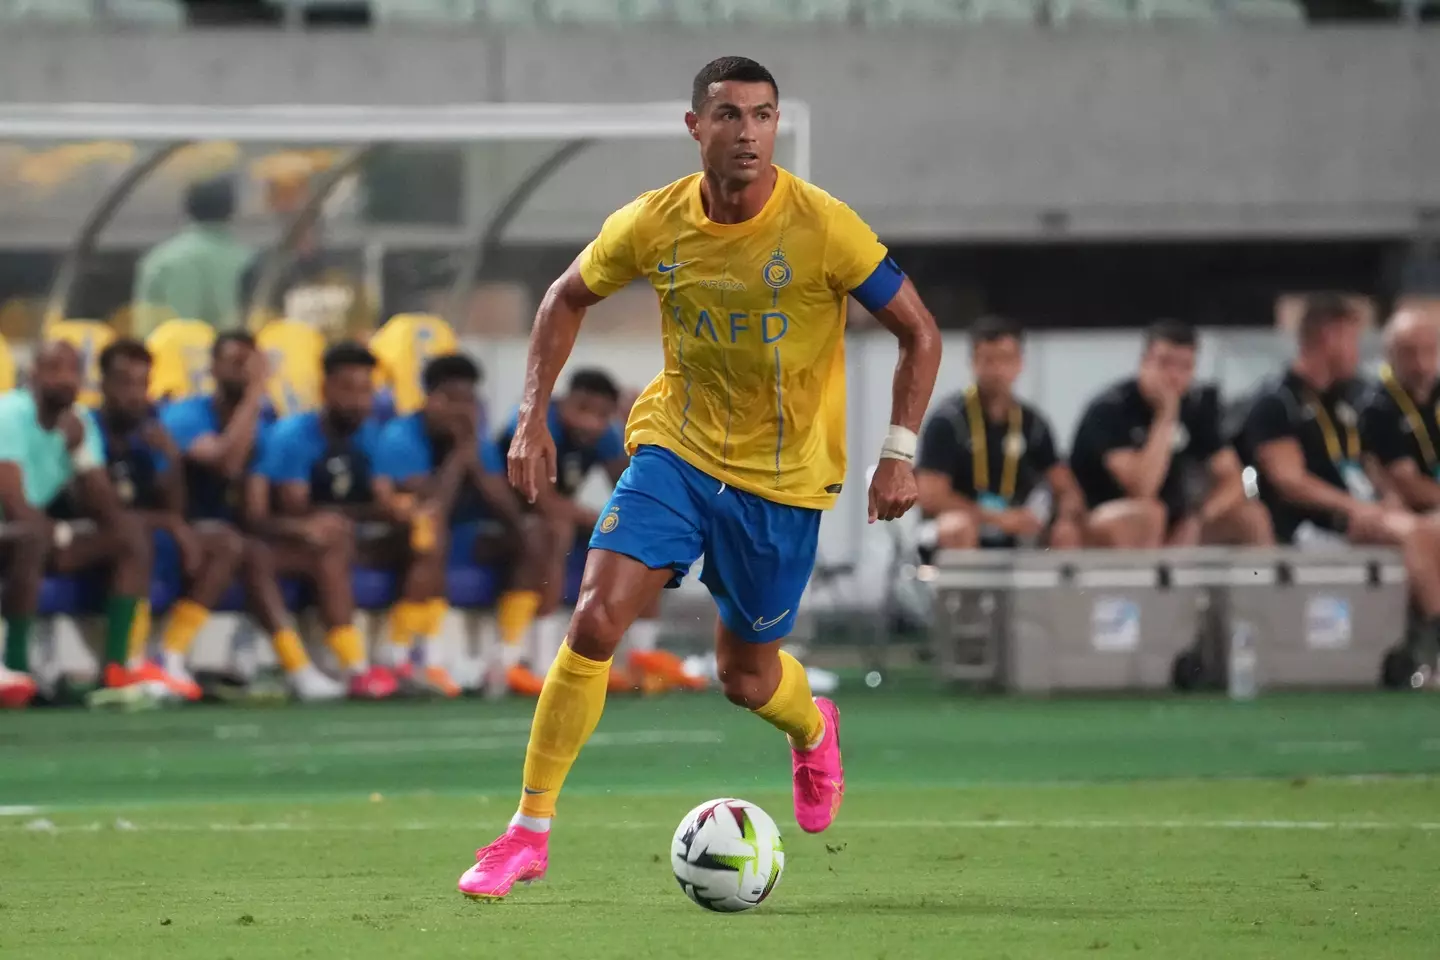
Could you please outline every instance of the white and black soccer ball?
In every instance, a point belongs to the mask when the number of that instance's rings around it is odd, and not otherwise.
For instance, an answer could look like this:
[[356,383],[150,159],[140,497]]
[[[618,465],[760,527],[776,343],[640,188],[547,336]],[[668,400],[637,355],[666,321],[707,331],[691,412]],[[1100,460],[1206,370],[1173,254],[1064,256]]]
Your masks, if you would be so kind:
[[689,812],[676,829],[672,843],[672,865],[676,879],[687,896],[701,907],[718,912],[741,912],[757,906],[773,892],[783,874],[784,854],[782,839],[774,820],[755,804],[731,797],[704,802]]

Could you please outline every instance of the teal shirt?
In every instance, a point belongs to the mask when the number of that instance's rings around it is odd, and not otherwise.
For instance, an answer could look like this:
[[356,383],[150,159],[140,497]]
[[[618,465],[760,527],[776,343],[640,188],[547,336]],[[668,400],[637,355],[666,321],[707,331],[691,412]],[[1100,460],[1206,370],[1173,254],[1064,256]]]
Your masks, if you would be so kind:
[[[43,511],[75,476],[75,468],[61,429],[46,430],[38,422],[35,398],[29,389],[19,389],[0,394],[0,462],[16,463],[21,471],[26,502]],[[83,448],[90,463],[103,468],[105,457],[101,435],[91,411],[76,408],[85,429]]]
[[196,224],[189,227],[153,248],[142,259],[136,271],[134,332],[142,338],[165,320],[174,318],[204,321],[222,331],[241,327],[240,282],[253,256],[250,248],[233,237],[227,227]]

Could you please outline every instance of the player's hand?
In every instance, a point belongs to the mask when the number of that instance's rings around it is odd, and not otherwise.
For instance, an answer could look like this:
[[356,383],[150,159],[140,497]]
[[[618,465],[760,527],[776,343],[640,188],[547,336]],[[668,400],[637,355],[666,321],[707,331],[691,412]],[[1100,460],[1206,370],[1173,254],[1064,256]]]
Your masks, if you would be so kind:
[[313,514],[305,521],[304,530],[305,539],[313,545],[322,548],[330,548],[337,547],[353,537],[353,525],[350,519],[342,514],[331,511],[322,511]]
[[1199,515],[1194,514],[1184,517],[1175,525],[1167,539],[1166,544],[1173,547],[1192,547],[1200,545],[1202,537],[1203,521]]
[[172,462],[178,461],[180,455],[171,435],[158,420],[152,419],[145,423],[140,432],[141,438],[150,449],[159,452]]
[[1380,504],[1360,500],[1353,500],[1347,512],[1347,533],[1351,539],[1369,540],[1383,537],[1386,511]]
[[177,523],[171,527],[169,531],[176,544],[182,571],[187,580],[193,579],[200,571],[204,557],[200,539],[193,527],[183,523]]
[[80,416],[72,406],[61,413],[57,421],[57,428],[63,433],[67,450],[72,452],[79,448],[83,442],[85,433],[85,428]]
[[248,390],[254,394],[263,393],[268,382],[269,372],[269,366],[265,353],[259,350],[254,350],[246,363],[245,372]]
[[478,455],[478,426],[475,415],[471,410],[455,416],[448,425],[448,430],[452,444],[452,452],[458,455],[467,463],[475,460]]
[[546,410],[527,409],[522,413],[510,446],[507,462],[507,471],[511,485],[531,504],[536,502],[543,485],[555,483],[557,474],[557,454],[555,444],[549,430]]
[[1023,539],[1036,537],[1043,531],[1044,525],[1040,518],[1032,511],[1024,507],[1019,507],[1006,510],[997,517],[995,526],[1003,532],[1010,536]]
[[918,490],[912,465],[905,461],[889,457],[880,458],[873,475],[869,490],[869,522],[894,520],[904,515],[915,503],[918,497]]

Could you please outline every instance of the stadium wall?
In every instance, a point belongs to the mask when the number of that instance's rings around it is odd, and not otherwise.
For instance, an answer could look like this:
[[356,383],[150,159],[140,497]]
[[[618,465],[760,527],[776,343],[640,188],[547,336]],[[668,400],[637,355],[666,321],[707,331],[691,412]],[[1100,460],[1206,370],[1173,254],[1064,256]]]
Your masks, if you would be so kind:
[[[68,33],[7,28],[0,38],[0,98],[16,101],[423,103],[495,100],[656,100],[683,97],[696,67],[720,51],[742,51],[772,65],[788,94],[809,100],[815,115],[815,179],[857,207],[888,239],[1136,235],[1409,235],[1440,203],[1440,32],[1383,28],[1210,30],[1081,30],[853,31],[812,27],[796,32],[556,31],[491,34]],[[541,192],[513,231],[514,239],[583,240],[616,204],[693,166],[693,145],[681,139],[663,144],[614,143],[598,149]],[[491,174],[497,188],[513,173],[502,162]]]

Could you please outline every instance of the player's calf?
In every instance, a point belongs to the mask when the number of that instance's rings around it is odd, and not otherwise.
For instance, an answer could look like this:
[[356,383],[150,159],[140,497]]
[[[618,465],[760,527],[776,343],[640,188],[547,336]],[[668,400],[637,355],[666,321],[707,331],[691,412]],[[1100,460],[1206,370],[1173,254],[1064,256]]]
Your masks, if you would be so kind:
[[200,553],[199,566],[190,580],[186,593],[171,609],[161,639],[160,669],[165,677],[164,683],[171,691],[185,699],[198,699],[201,691],[188,672],[186,659],[195,639],[208,621],[214,606],[240,571],[244,554],[244,539],[237,530],[227,524],[205,523],[190,528]]
[[345,686],[331,678],[313,664],[298,633],[291,623],[279,582],[279,570],[275,554],[270,545],[257,538],[246,538],[241,575],[245,586],[247,607],[250,614],[271,639],[272,647],[287,679],[287,683],[295,697],[303,701],[329,701],[343,698],[347,692]]

